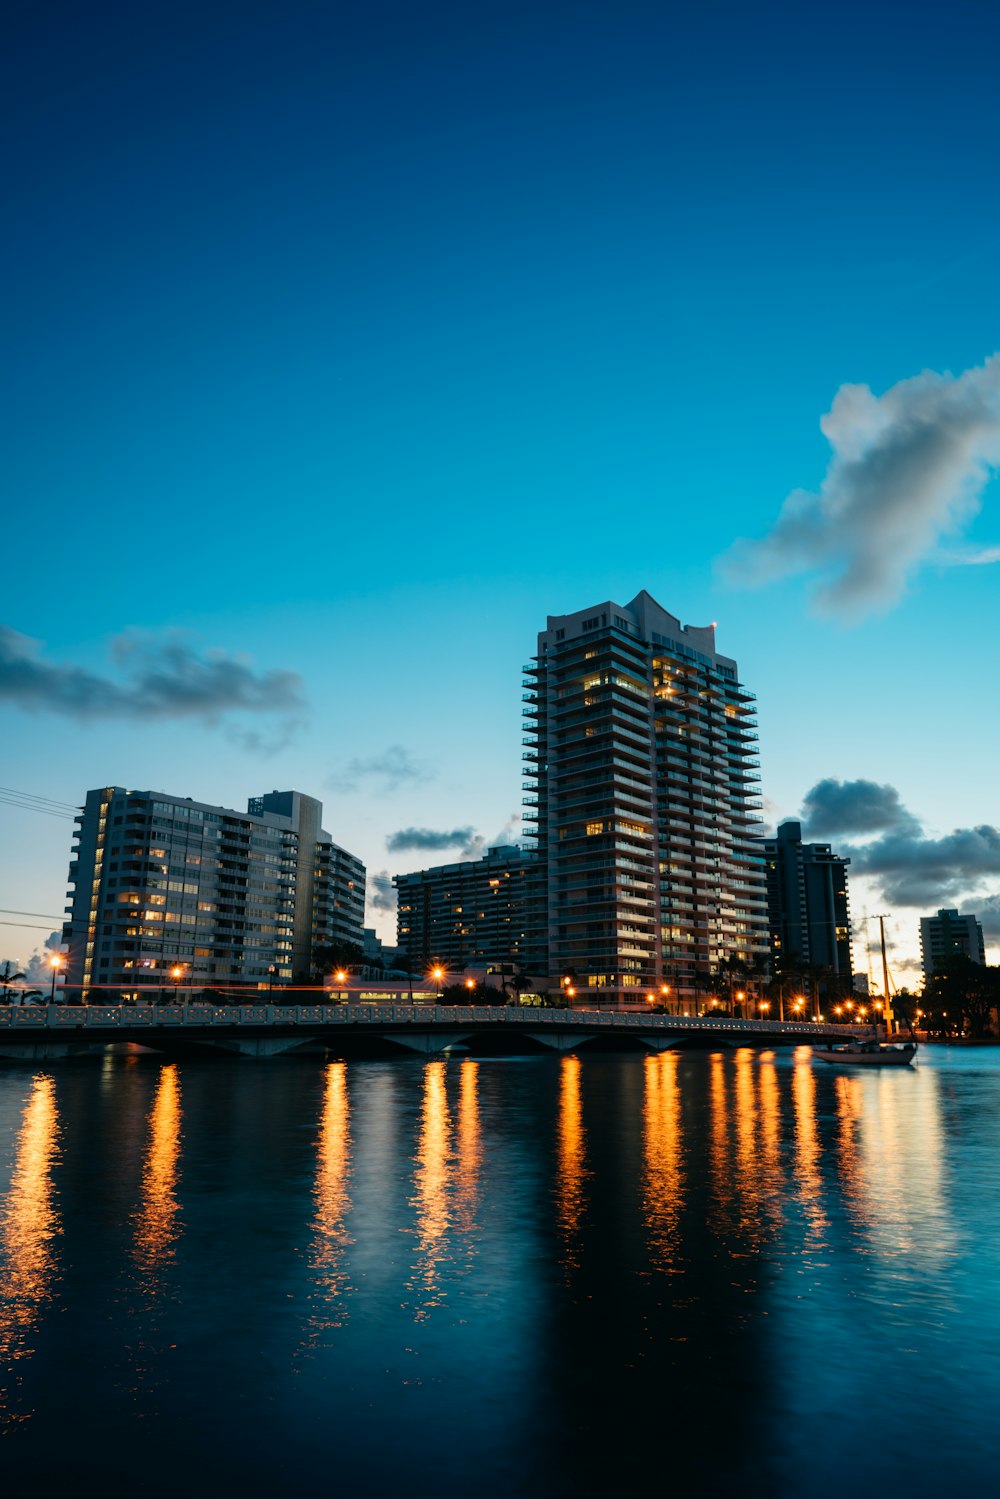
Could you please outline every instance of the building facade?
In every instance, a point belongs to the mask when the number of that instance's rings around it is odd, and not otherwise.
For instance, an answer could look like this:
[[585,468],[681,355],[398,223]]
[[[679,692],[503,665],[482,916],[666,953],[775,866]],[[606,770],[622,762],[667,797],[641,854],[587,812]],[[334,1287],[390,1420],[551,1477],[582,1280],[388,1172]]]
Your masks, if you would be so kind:
[[793,963],[815,965],[851,985],[853,977],[847,867],[851,860],[834,854],[829,844],[803,843],[800,823],[789,820],[778,827],[776,837],[764,841],[766,880],[772,961],[776,970]]
[[577,990],[577,1003],[637,1003],[655,986],[691,997],[707,989],[722,958],[766,962],[769,948],[761,829],[755,698],[739,681],[736,662],[716,652],[714,627],[683,626],[644,591],[625,607],[608,601],[573,614],[549,618],[533,662],[525,669],[524,818],[533,827],[544,889],[543,932],[549,982]]
[[983,930],[975,915],[960,915],[956,909],[939,909],[936,915],[920,918],[920,939],[922,970],[926,981],[945,958],[960,954],[984,966],[986,961]]
[[527,972],[533,956],[529,943],[530,912],[537,889],[537,857],[515,846],[492,847],[482,859],[453,863],[393,877],[398,894],[397,945],[416,971],[437,962],[454,973],[469,967],[498,966],[510,972]]
[[128,992],[131,986],[166,985],[177,968],[185,991],[234,985],[270,988],[277,984],[310,980],[313,948],[343,935],[361,942],[366,871],[360,861],[336,846],[321,826],[322,803],[298,792],[274,792],[250,800],[246,813],[161,793],[110,787],[88,792],[83,812],[78,815],[63,941],[68,947],[66,985],[88,991]]

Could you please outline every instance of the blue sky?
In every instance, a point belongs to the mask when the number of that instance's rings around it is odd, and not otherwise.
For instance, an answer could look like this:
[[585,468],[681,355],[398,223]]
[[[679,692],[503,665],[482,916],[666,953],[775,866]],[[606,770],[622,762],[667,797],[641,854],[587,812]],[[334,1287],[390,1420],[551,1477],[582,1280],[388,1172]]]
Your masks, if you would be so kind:
[[[842,385],[868,385],[878,398],[926,370],[962,377],[1000,350],[997,19],[984,4],[910,8],[631,4],[175,5],[22,8],[0,80],[12,153],[5,175],[2,483],[8,627],[43,644],[38,659],[124,682],[131,668],[108,649],[125,632],[152,661],[167,631],[198,660],[211,649],[246,658],[252,673],[297,672],[301,705],[202,715],[116,706],[74,717],[62,695],[3,690],[7,784],[71,803],[106,781],[241,805],[259,790],[291,784],[325,798],[329,830],[376,871],[418,866],[425,856],[388,855],[384,839],[407,825],[497,834],[520,805],[519,670],[546,615],[646,589],[688,623],[719,622],[718,640],[759,696],[763,783],[773,817],[793,815],[822,778],[892,784],[930,839],[998,821],[993,770],[999,715],[992,685],[997,566],[944,565],[941,554],[1000,542],[990,421],[953,490],[978,471],[980,508],[916,549],[898,602],[877,594],[858,612],[817,613],[814,587],[829,559],[748,591],[719,570],[733,541],[771,534],[787,494],[821,489],[832,450],[819,425]],[[6,909],[61,912],[69,824],[0,805],[0,902]],[[887,906],[882,884],[857,881],[854,910],[894,910],[900,959],[914,951],[917,910],[1000,893],[1000,866],[952,866],[946,899]],[[5,927],[4,951],[24,955],[44,931]],[[915,425],[905,386],[898,431]],[[283,749],[248,748],[246,730]]]

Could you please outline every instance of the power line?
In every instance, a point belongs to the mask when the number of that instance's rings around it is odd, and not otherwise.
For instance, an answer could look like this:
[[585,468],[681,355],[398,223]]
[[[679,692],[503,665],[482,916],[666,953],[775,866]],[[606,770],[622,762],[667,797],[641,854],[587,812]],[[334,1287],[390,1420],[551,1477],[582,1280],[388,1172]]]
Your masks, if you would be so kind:
[[13,922],[0,921],[0,926],[25,928],[26,929],[50,931],[53,929],[50,923],[43,926],[31,923]]
[[25,810],[29,810],[58,818],[71,821],[75,820],[75,812],[68,810],[62,810],[57,806],[43,806],[29,800],[24,800],[0,793],[0,803],[10,805]]
[[63,920],[63,917],[56,916],[51,913],[43,913],[20,910],[9,908],[0,908],[0,913],[7,915],[32,916],[39,917],[48,920]]
[[54,799],[32,793],[23,792],[14,788],[8,788],[0,786],[0,793],[11,795],[46,804],[63,809],[74,811],[79,810],[78,806],[58,799]]

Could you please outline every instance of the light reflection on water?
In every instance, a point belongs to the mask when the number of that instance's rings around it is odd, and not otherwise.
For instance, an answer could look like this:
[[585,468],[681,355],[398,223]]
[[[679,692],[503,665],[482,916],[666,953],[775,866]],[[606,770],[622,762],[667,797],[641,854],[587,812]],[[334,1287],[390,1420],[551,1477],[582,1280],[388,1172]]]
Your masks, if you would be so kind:
[[162,1287],[164,1268],[175,1255],[175,1246],[181,1231],[177,1193],[181,1135],[180,1083],[177,1064],[169,1064],[162,1067],[148,1121],[148,1142],[141,1180],[141,1205],[136,1215],[133,1251],[139,1286],[145,1298],[153,1298]]
[[26,1419],[30,1412],[22,1407],[19,1397],[19,1364],[31,1358],[39,1317],[53,1295],[58,1269],[55,1241],[61,1232],[53,1173],[58,1156],[59,1118],[55,1100],[55,1085],[52,1077],[38,1076],[33,1081],[18,1134],[12,1179],[0,1212],[0,1263],[3,1267],[0,1282],[0,1432],[8,1423]]
[[675,1053],[665,1051],[646,1058],[644,1064],[644,1139],[643,1216],[650,1259],[656,1269],[666,1274],[679,1273],[679,1231],[684,1181],[681,1124],[681,1101],[678,1077],[679,1059]]
[[349,1315],[350,1280],[347,1263],[347,1252],[352,1240],[346,1224],[351,1205],[348,1188],[351,1171],[351,1140],[347,1065],[341,1061],[328,1063],[325,1072],[321,1119],[316,1151],[316,1172],[313,1194],[315,1211],[311,1222],[312,1242],[309,1257],[311,1281],[308,1344],[313,1347],[331,1330],[343,1325]]
[[[922,1499],[940,1491],[940,1474],[911,1448],[913,1412],[967,1495],[992,1493],[987,1417],[999,1400],[1000,1280],[994,1247],[998,1170],[992,1119],[1000,1109],[1000,1058],[933,1055],[912,1072],[854,1075],[795,1054],[737,1053],[382,1063],[108,1063],[33,1079],[0,1072],[0,1115],[18,1097],[10,1181],[0,1176],[0,1354],[13,1375],[0,1400],[15,1462],[59,1464],[66,1434],[65,1478],[110,1424],[122,1468],[140,1456],[138,1429],[196,1467],[226,1452],[227,1478],[250,1493],[294,1480],[326,1482],[332,1452],[345,1490],[380,1492],[412,1485],[423,1454],[433,1454],[435,1499],[470,1492],[543,1496],[637,1490],[662,1470],[666,1443],[678,1492],[833,1498],[852,1486],[860,1496],[891,1481]],[[864,1409],[879,1443],[829,1445],[830,1424]],[[595,1410],[604,1429],[629,1430],[627,1450],[595,1437]],[[98,1094],[109,1130],[92,1133]],[[74,1369],[72,1409],[65,1402],[66,1369]]]
[[451,1220],[450,1177],[451,1161],[450,1118],[446,1090],[446,1062],[434,1061],[426,1065],[424,1076],[423,1105],[416,1155],[415,1192],[411,1200],[416,1216],[415,1232],[417,1256],[407,1289],[413,1298],[413,1317],[416,1322],[425,1321],[433,1310],[445,1301],[447,1294],[443,1281],[443,1268],[452,1257],[453,1247],[449,1232]]
[[581,1223],[585,1208],[585,1141],[581,1088],[581,1063],[579,1057],[567,1055],[560,1060],[557,1129],[557,1146],[556,1211],[561,1251],[561,1262],[566,1276],[579,1267],[581,1246]]

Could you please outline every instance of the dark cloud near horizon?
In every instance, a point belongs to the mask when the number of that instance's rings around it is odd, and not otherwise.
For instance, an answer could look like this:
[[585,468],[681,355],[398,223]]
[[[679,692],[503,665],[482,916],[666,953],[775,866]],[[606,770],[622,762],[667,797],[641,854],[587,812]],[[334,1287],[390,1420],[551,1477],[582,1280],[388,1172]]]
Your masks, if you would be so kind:
[[415,759],[403,745],[391,744],[380,754],[366,759],[354,758],[339,772],[331,772],[324,783],[328,789],[344,791],[355,790],[360,781],[367,778],[380,780],[385,790],[395,790],[404,785],[421,783],[432,779],[432,772]]
[[815,784],[805,795],[800,816],[805,837],[836,840],[841,836],[876,835],[864,843],[835,843],[835,851],[851,859],[851,876],[865,875],[877,882],[882,896],[889,904],[916,907],[928,912],[957,902],[969,905],[996,902],[997,932],[1000,936],[1000,897],[977,897],[974,890],[984,882],[1000,875],[1000,830],[989,824],[957,829],[941,837],[925,836],[921,820],[904,805],[895,786],[861,779],[845,782],[829,777]]
[[[733,586],[757,586],[800,573],[812,573],[819,581],[813,593],[822,612],[853,618],[892,607],[902,595],[909,579],[922,564],[934,559],[941,539],[961,531],[979,509],[981,492],[1000,463],[1000,353],[957,376],[928,371],[896,383],[879,398],[864,384],[841,386],[820,425],[833,451],[819,494],[796,489],[787,498],[770,533],[759,540],[739,539],[719,560],[720,573]],[[994,561],[995,547],[940,556],[948,564]]]
[[934,910],[964,899],[967,904],[976,898],[969,891],[984,880],[1000,875],[1000,831],[992,825],[985,824],[972,828],[960,828],[937,839],[904,833],[887,833],[872,843],[844,850],[850,856],[852,873],[860,873],[877,878],[886,899],[892,903]]
[[84,722],[119,719],[152,720],[193,718],[211,727],[231,713],[299,713],[303,707],[302,681],[296,672],[280,669],[257,673],[246,661],[217,650],[198,655],[177,636],[123,635],[110,643],[110,656],[123,673],[120,680],[79,667],[40,660],[40,643],[0,624],[0,700],[27,712],[48,712]]
[[414,850],[427,851],[439,851],[454,847],[468,848],[478,838],[472,825],[447,831],[413,827],[403,829],[389,835],[386,839],[386,847],[391,853]]
[[995,941],[1000,942],[1000,892],[983,897],[979,897],[969,903],[976,906],[974,913],[982,925],[984,937],[987,942]]
[[921,827],[919,820],[905,808],[895,787],[863,779],[848,781],[827,778],[817,783],[805,794],[801,813],[804,835],[810,838],[824,838],[847,834],[860,834],[893,831],[919,834]]

